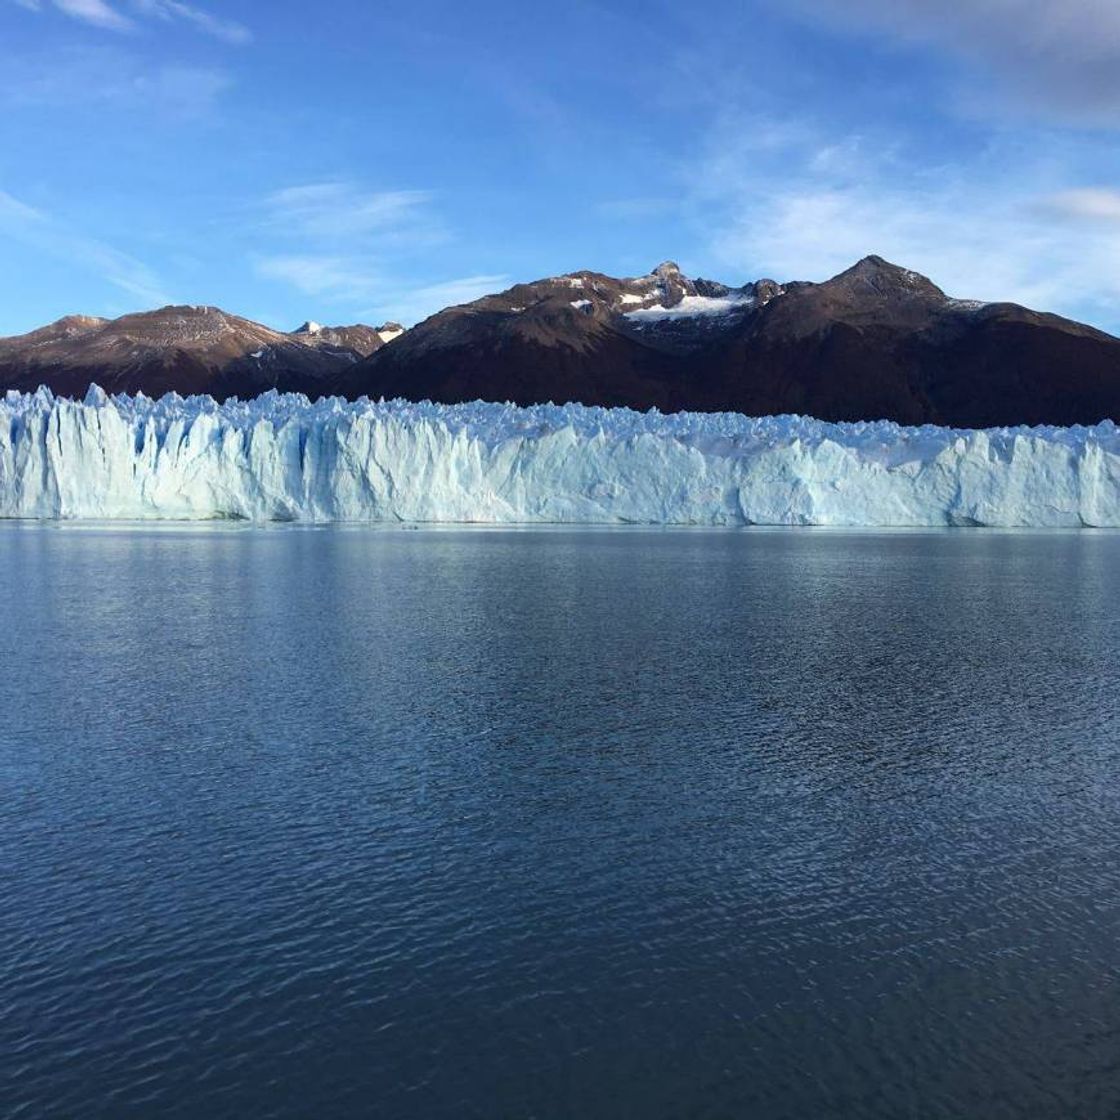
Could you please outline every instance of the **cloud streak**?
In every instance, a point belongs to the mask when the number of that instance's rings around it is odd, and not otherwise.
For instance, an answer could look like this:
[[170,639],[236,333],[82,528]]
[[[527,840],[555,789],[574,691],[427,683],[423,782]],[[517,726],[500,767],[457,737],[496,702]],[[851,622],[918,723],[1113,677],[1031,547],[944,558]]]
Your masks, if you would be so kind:
[[1029,109],[1063,119],[1116,127],[1115,113],[1120,107],[1120,6],[1108,0],[971,0],[967,3],[946,3],[942,0],[797,0],[798,7],[815,20],[824,19],[840,27],[884,33],[900,43],[940,47],[995,79],[1005,94]]
[[163,290],[158,277],[142,262],[102,241],[76,232],[0,189],[0,237],[8,237],[39,252],[98,275],[105,281],[141,301],[147,306],[160,306],[173,302]]
[[13,0],[17,5],[31,11],[42,12],[51,7],[71,18],[94,27],[117,32],[132,32],[139,29],[141,20],[156,20],[166,23],[181,23],[210,36],[234,45],[247,43],[253,38],[250,30],[237,22],[215,16],[182,0],[131,0],[126,11],[104,0]]
[[1060,191],[1042,200],[1040,208],[1043,213],[1048,213],[1057,218],[1083,223],[1108,226],[1120,226],[1120,191],[1108,188],[1094,187],[1085,187]]
[[258,258],[253,265],[258,276],[292,285],[305,295],[332,301],[355,302],[374,299],[384,290],[385,281],[367,265],[356,259],[337,255],[305,253],[275,255]]
[[413,324],[447,307],[467,303],[510,286],[510,276],[503,274],[479,274],[411,288],[405,287],[383,298],[377,308],[358,313],[367,318],[374,317]]
[[54,0],[54,6],[67,15],[96,26],[119,31],[131,29],[131,21],[112,8],[103,0]]
[[124,109],[136,117],[152,115],[184,120],[205,117],[234,83],[226,70],[195,66],[153,63],[119,47],[100,44],[72,45],[58,51],[28,54],[13,59],[0,73],[0,105],[63,108],[70,112],[85,111],[101,112],[109,107]]
[[1076,317],[1091,316],[1114,331],[1120,326],[1115,307],[1120,298],[1120,192],[1055,183],[1063,169],[1041,164],[1029,166],[995,146],[984,159],[920,169],[905,155],[853,136],[837,144],[835,137],[815,136],[799,123],[779,142],[782,130],[764,122],[757,131],[766,139],[756,144],[750,124],[739,120],[734,131],[714,132],[697,174],[692,206],[709,228],[712,257],[753,277],[763,273],[779,279],[825,279],[872,252],[927,274],[952,296],[1011,301]]
[[425,240],[437,235],[436,225],[427,207],[432,198],[431,192],[416,190],[369,192],[348,181],[328,181],[289,187],[273,192],[264,199],[266,223],[274,230],[292,236],[347,241],[372,235],[401,234]]
[[258,231],[280,248],[251,258],[256,276],[283,283],[318,301],[349,309],[345,314],[376,320],[397,319],[410,324],[449,304],[469,301],[508,283],[505,275],[478,274],[426,283],[402,278],[415,269],[418,256],[450,239],[433,209],[433,193],[422,190],[371,191],[350,180],[334,179],[285,187],[262,198]]
[[254,267],[257,276],[291,285],[306,296],[325,302],[352,306],[365,300],[370,306],[349,313],[361,320],[377,322],[392,320],[412,324],[448,306],[466,303],[509,286],[510,278],[504,274],[480,274],[418,285],[380,274],[363,262],[344,257],[304,254],[264,257],[256,260]]
[[142,14],[154,17],[167,22],[182,22],[207,35],[234,45],[249,43],[253,37],[250,29],[235,21],[221,18],[180,0],[133,0],[133,7]]

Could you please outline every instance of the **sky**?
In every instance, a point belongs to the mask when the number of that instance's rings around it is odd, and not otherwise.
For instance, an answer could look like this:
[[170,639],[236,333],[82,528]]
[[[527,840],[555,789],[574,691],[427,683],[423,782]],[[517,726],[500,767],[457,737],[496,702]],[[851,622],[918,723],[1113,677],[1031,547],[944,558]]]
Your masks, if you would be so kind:
[[746,0],[526,3],[456,0],[269,0],[0,0],[0,334],[20,333],[71,312],[107,316],[174,303],[213,304],[285,330],[309,318],[328,323],[417,321],[439,309],[526,280],[587,268],[618,276],[643,274],[667,258],[691,274],[738,284],[758,278],[823,280],[872,252],[924,273],[955,297],[1022,302],[1120,332],[1120,5],[1111,0],[867,0]]

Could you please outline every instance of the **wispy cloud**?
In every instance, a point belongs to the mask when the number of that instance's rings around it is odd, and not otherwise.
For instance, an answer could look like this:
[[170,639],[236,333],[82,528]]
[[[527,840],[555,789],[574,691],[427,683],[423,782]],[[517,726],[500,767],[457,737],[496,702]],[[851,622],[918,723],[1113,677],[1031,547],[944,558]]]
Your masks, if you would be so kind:
[[1085,223],[1108,226],[1120,225],[1120,190],[1098,187],[1084,187],[1061,191],[1041,200],[1040,210],[1057,218]]
[[172,302],[165,293],[158,278],[150,268],[135,258],[102,241],[80,233],[0,189],[0,236],[15,240],[39,252],[98,275],[105,281],[141,301],[147,306],[158,306]]
[[438,226],[427,206],[432,198],[431,192],[417,190],[367,191],[352,182],[337,180],[288,187],[271,193],[264,200],[265,220],[273,230],[290,236],[347,241],[372,235],[401,235],[428,240],[439,235]]
[[367,265],[348,257],[306,253],[302,254],[286,254],[260,257],[254,263],[255,272],[263,278],[277,280],[291,285],[306,295],[328,300],[354,303],[375,298],[385,287],[385,281]]
[[115,30],[127,30],[132,22],[111,7],[103,0],[54,0],[55,6],[67,15],[94,25]]
[[[258,276],[288,284],[312,299],[345,307],[348,314],[363,320],[379,322],[391,320],[412,324],[448,306],[466,303],[509,286],[510,278],[503,274],[480,274],[420,285],[412,284],[400,277],[381,274],[370,265],[343,257],[306,255],[260,257],[253,265]],[[353,310],[364,301],[368,306]]]
[[[1116,113],[1120,106],[1120,6],[1109,0],[971,0],[967,3],[947,3],[943,0],[796,0],[796,5],[815,19],[824,18],[840,26],[883,32],[899,42],[940,47],[996,79],[1002,91],[1030,109],[1062,118],[1116,128]],[[982,104],[973,90],[973,106]]]
[[74,109],[116,107],[136,114],[155,114],[179,120],[205,117],[234,83],[228,71],[208,67],[156,63],[107,44],[68,46],[58,51],[26,54],[12,59],[0,72],[0,104]]
[[253,37],[251,31],[240,23],[219,17],[180,0],[133,0],[133,7],[141,14],[158,18],[166,22],[180,21],[203,33],[232,44],[238,45],[250,42]]
[[483,274],[458,278],[427,285],[402,289],[387,295],[374,307],[358,313],[362,318],[400,321],[406,324],[415,323],[447,307],[471,302],[484,296],[507,288],[510,284],[510,276],[502,274]]
[[474,299],[506,281],[504,276],[478,275],[424,284],[408,278],[417,269],[419,257],[450,239],[435,210],[432,192],[421,190],[372,191],[343,178],[290,186],[271,192],[261,201],[258,234],[267,236],[271,249],[252,256],[254,272],[260,277],[288,284],[310,298],[344,309],[338,313],[379,320],[397,318],[410,323],[450,303]]
[[232,44],[242,44],[252,40],[250,29],[234,21],[222,18],[180,0],[129,0],[124,11],[119,3],[111,4],[106,0],[13,0],[16,4],[30,11],[41,12],[51,7],[69,17],[92,26],[118,32],[138,31],[142,21],[154,19],[166,23],[180,23],[206,34]]
[[[708,154],[697,171],[693,206],[709,227],[713,257],[745,276],[772,275],[779,279],[825,279],[872,252],[925,273],[952,295],[1016,302],[1077,317],[1089,317],[1115,330],[1120,324],[1115,308],[1120,296],[1120,192],[1060,184],[1065,169],[1049,164],[1026,165],[1020,152],[1010,155],[995,146],[982,159],[918,169],[906,156],[854,137],[838,146],[834,137],[815,136],[801,123],[789,130],[783,143],[756,145],[749,122],[741,119],[733,131],[723,130],[711,136]],[[771,139],[782,132],[762,125],[759,130]]]
[[98,27],[115,31],[129,31],[135,27],[132,21],[104,0],[48,0],[14,0],[17,5],[29,11],[40,12],[51,7],[74,19]]

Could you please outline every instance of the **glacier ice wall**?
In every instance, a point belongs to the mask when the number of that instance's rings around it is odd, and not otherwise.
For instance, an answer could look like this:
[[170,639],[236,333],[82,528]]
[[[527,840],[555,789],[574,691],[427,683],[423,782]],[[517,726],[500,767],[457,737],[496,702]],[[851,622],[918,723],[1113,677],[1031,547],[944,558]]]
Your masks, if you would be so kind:
[[800,417],[750,418],[735,414],[658,414],[570,405],[525,407],[484,403],[444,406],[427,403],[320,400],[270,393],[251,401],[218,404],[209,398],[107,396],[93,387],[83,402],[11,391],[0,403],[0,518],[242,518],[251,520],[912,526],[956,525],[1043,526],[1120,526],[1120,432],[1111,421],[1093,427],[960,430],[933,427],[907,428],[888,422],[830,424]]

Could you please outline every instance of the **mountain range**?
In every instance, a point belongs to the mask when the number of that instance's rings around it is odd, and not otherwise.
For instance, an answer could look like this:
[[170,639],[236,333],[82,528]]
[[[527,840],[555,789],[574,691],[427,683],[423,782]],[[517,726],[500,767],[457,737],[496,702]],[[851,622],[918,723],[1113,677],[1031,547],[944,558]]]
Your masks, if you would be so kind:
[[346,369],[363,361],[404,331],[398,323],[388,323],[379,328],[363,325],[328,327],[309,321],[293,332],[281,332],[210,306],[186,305],[130,314],[111,320],[80,315],[69,316],[27,334],[0,339],[0,389],[32,390],[44,384],[60,395],[81,396],[94,381],[109,392],[142,392],[154,397],[174,390],[184,395],[208,393],[219,399],[256,396],[269,389],[306,393],[313,397],[327,394]]
[[478,399],[530,404],[550,401],[677,410],[729,410],[754,415],[799,413],[827,420],[890,420],[977,427],[1030,423],[1073,424],[1120,418],[1120,339],[1085,325],[1009,303],[986,303],[950,298],[926,277],[871,255],[824,283],[760,280],[737,287],[686,276],[669,261],[644,276],[620,279],[587,270],[527,283],[464,305],[447,308],[406,331],[400,325],[327,327],[312,323],[284,333],[210,307],[170,307],[109,320],[71,316],[26,335],[0,339],[0,388],[31,390],[43,383],[59,394],[79,395],[94,381],[109,391],[251,397],[269,388],[318,395],[401,397],[450,403]]

